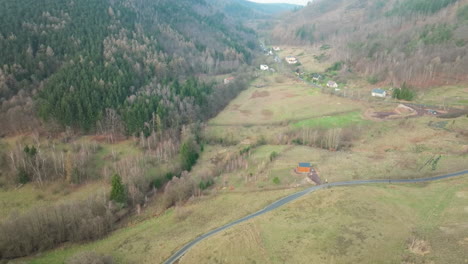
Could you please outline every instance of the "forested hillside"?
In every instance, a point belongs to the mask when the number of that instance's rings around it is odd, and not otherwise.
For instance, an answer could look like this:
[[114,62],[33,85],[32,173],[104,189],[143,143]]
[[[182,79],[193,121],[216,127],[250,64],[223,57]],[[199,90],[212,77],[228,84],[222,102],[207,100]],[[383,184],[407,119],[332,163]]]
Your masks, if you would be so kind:
[[331,63],[341,61],[347,64],[346,70],[353,70],[370,77],[373,81],[396,85],[406,82],[419,87],[458,83],[468,80],[468,56],[467,52],[468,38],[468,0],[392,0],[388,1],[378,0],[355,0],[351,1],[337,0],[317,0],[303,9],[288,16],[271,32],[274,43],[310,45],[330,45],[333,49],[330,59]]
[[217,5],[221,5],[226,13],[232,16],[241,18],[246,19],[269,18],[273,15],[277,15],[291,10],[299,9],[301,6],[290,4],[273,3],[269,4],[262,4],[245,0],[238,0],[234,1],[230,0],[213,0]]
[[98,0],[22,0],[18,1],[0,1],[0,104],[1,134],[28,131],[39,126],[41,120],[48,121],[47,127],[62,130],[66,127],[85,132],[103,131],[110,128],[106,124],[112,123],[114,131],[116,126],[125,134],[139,134],[175,126],[209,117],[223,106],[228,100],[229,89],[239,88],[240,83],[220,88],[207,77],[220,74],[231,74],[250,62],[255,44],[255,33],[240,22],[228,17],[221,8],[212,6],[211,2],[203,0],[154,1]]

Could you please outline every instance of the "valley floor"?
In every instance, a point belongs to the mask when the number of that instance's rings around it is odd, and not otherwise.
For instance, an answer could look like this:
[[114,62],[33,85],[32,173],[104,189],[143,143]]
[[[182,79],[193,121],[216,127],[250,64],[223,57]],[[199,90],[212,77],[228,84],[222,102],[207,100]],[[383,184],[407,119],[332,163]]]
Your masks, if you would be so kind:
[[[223,171],[203,196],[191,199],[159,215],[157,200],[150,202],[140,216],[132,216],[128,221],[128,225],[110,234],[105,239],[85,244],[66,244],[61,248],[20,260],[32,263],[61,263],[79,251],[93,251],[114,256],[117,263],[161,263],[182,246],[201,234],[261,209],[275,200],[313,185],[307,176],[293,171],[299,162],[311,162],[323,181],[333,182],[363,179],[399,179],[429,177],[467,169],[468,153],[468,120],[465,116],[443,119],[428,115],[409,117],[403,113],[395,118],[380,120],[370,118],[365,114],[370,108],[377,112],[394,111],[398,104],[392,100],[378,100],[370,98],[357,100],[327,93],[300,80],[287,69],[278,69],[277,73],[261,73],[255,82],[228,105],[224,111],[208,122],[204,134],[207,144],[191,174],[200,175],[223,164]],[[466,263],[468,259],[468,227],[465,220],[468,216],[468,177],[460,177],[433,183],[402,185],[398,184],[345,187],[325,189],[216,235],[197,245],[181,259],[181,263]],[[432,91],[424,98],[428,101],[437,100],[436,91]]]

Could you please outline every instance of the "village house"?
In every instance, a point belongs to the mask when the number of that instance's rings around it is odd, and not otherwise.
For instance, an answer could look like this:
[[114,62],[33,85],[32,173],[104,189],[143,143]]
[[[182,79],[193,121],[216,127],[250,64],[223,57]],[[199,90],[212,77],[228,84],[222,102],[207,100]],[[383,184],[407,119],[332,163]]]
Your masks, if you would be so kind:
[[278,46],[272,48],[274,49],[272,50],[276,51],[280,51],[281,50],[280,47],[276,47]]
[[266,65],[262,64],[261,66],[260,64],[260,69],[264,71],[267,71],[269,69],[268,65]]
[[285,58],[286,62],[288,62],[290,64],[294,64],[298,63],[298,61],[296,57],[292,56],[288,56]]
[[232,77],[228,77],[224,79],[224,84],[228,84],[234,80],[236,78],[234,77],[230,76]]
[[338,84],[336,82],[332,81],[328,81],[327,83],[327,87],[333,88],[337,88],[338,86]]
[[386,97],[387,93],[385,90],[378,88],[374,88],[376,89],[373,89],[371,94],[372,94],[373,97],[382,97],[382,98]]

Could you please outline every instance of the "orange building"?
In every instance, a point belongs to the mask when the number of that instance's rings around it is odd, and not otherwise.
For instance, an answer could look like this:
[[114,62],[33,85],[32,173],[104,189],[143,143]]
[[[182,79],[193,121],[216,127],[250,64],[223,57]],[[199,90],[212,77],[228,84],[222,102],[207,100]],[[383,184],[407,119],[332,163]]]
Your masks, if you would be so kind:
[[300,173],[310,173],[311,171],[311,164],[309,163],[299,163],[298,167],[296,169],[297,172]]

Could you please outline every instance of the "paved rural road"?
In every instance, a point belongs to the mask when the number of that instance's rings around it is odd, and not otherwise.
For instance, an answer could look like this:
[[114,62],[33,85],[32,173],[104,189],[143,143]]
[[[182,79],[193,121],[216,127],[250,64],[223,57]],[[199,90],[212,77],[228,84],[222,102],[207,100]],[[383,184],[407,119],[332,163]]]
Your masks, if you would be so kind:
[[463,171],[454,173],[430,178],[412,179],[384,180],[364,180],[350,181],[338,182],[314,186],[299,192],[293,194],[274,202],[263,209],[259,211],[232,222],[208,232],[196,238],[184,246],[171,256],[164,264],[172,264],[178,260],[191,248],[203,240],[211,236],[227,229],[231,227],[278,208],[305,195],[325,188],[337,186],[344,186],[357,185],[381,183],[412,183],[427,182],[460,176],[468,173],[468,169]]

